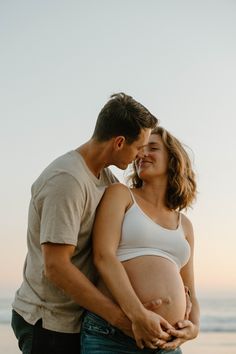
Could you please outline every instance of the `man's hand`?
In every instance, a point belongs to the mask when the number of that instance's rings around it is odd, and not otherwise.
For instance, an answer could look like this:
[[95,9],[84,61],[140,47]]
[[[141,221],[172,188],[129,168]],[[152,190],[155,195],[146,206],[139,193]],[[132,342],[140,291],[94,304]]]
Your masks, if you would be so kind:
[[188,320],[178,321],[178,328],[176,329],[172,328],[167,331],[172,337],[174,337],[172,340],[167,343],[159,345],[160,348],[166,350],[174,350],[185,342],[189,340],[193,339],[197,336],[199,331],[199,327]]

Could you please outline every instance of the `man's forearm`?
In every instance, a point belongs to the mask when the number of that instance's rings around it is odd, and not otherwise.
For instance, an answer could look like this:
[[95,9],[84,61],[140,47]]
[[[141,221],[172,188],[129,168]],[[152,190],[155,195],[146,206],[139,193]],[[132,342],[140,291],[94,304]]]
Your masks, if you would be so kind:
[[82,307],[90,311],[95,313],[113,325],[123,330],[129,331],[131,328],[131,323],[118,306],[110,299],[101,293],[81,271],[70,262],[62,263],[58,262],[56,266],[52,266],[46,273],[47,278],[56,286],[62,290],[77,303]]

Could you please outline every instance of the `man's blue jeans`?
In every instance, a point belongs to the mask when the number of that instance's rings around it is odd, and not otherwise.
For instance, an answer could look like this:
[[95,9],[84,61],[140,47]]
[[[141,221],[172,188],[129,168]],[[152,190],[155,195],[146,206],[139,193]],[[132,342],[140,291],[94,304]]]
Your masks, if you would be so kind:
[[174,350],[168,351],[161,349],[146,349],[148,348],[140,349],[138,348],[135,341],[131,338],[127,336],[104,320],[98,316],[90,312],[85,315],[82,326],[81,333],[81,354],[168,354],[181,354],[182,352],[180,348]]
[[62,333],[52,331],[42,328],[42,320],[40,320],[34,325],[27,323],[18,313],[13,310],[12,313],[12,327],[18,342],[19,347],[23,354],[80,354],[80,334],[78,333],[74,334]]

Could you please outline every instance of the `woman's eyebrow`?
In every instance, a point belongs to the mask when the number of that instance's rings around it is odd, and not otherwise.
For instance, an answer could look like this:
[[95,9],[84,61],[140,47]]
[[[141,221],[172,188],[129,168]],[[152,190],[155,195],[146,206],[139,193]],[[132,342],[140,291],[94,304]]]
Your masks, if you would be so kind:
[[158,142],[150,142],[147,144],[152,146],[155,145],[160,146]]

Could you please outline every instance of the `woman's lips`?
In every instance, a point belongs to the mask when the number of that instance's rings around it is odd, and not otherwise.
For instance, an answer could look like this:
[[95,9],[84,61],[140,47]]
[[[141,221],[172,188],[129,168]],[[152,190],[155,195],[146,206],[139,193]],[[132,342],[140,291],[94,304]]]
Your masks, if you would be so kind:
[[141,167],[145,166],[147,164],[151,164],[151,161],[145,160],[143,160],[139,162],[138,166]]

